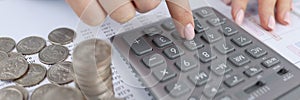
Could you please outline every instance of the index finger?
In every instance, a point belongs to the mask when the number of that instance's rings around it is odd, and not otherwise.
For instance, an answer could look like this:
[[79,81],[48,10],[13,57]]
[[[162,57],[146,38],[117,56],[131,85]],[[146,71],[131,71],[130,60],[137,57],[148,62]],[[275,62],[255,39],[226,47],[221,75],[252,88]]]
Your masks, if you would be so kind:
[[169,9],[169,10],[174,22],[175,22],[176,27],[179,32],[181,36],[181,37],[185,38],[189,40],[193,39],[195,35],[194,28],[194,24],[192,12],[190,8],[189,1],[190,0],[166,0],[167,5]]

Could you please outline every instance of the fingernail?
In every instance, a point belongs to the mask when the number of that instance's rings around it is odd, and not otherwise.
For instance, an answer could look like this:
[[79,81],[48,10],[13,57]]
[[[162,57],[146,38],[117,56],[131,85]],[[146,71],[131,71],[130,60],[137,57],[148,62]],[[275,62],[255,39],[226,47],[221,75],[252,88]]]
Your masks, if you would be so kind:
[[290,12],[287,12],[284,17],[284,21],[289,24],[291,23],[290,16]]
[[240,9],[237,14],[235,20],[235,22],[239,25],[241,25],[243,21],[244,17],[244,11],[241,9]]
[[274,16],[270,16],[269,18],[268,27],[269,28],[272,30],[275,28],[275,20]]
[[192,40],[193,39],[195,35],[194,28],[192,24],[187,24],[189,25],[186,25],[184,32],[185,38],[188,40]]

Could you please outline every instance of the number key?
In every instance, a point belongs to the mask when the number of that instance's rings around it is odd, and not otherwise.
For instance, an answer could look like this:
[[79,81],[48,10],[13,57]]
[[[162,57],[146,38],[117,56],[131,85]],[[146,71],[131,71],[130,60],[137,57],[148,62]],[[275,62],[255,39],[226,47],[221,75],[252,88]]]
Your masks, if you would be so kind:
[[176,67],[182,71],[187,71],[195,67],[197,66],[195,65],[197,65],[195,60],[193,58],[184,56],[182,57],[175,62]]
[[210,49],[204,48],[201,49],[197,52],[199,53],[195,55],[200,61],[206,63],[212,60],[217,58],[217,57],[214,52],[213,54]]
[[184,52],[181,48],[176,46],[171,46],[173,47],[170,47],[166,49],[163,51],[166,56],[170,59],[174,59],[178,57],[179,57],[179,56],[184,54]]
[[216,31],[217,32],[209,30],[205,32],[205,33],[202,37],[203,39],[209,43],[213,43],[221,39],[222,38],[221,34],[220,34]]
[[204,46],[202,42],[201,44],[201,42],[198,38],[200,37],[196,37],[192,40],[188,40],[183,43],[186,48],[190,50],[195,50],[200,48]]
[[172,43],[172,41],[168,38],[164,36],[160,35],[158,35],[154,37],[153,42],[159,47],[163,47]]

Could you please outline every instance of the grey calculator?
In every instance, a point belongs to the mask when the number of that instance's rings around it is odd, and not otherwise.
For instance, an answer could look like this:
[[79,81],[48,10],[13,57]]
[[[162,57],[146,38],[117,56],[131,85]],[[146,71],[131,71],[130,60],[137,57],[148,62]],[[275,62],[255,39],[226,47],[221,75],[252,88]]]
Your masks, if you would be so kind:
[[154,100],[300,100],[300,71],[297,67],[243,29],[214,9],[210,7],[204,7],[193,10],[196,34],[194,40],[186,40],[181,38],[176,30],[171,18],[167,18],[151,24],[114,36],[111,40],[113,44],[131,66],[142,82],[145,89],[150,91],[150,95],[152,95]]

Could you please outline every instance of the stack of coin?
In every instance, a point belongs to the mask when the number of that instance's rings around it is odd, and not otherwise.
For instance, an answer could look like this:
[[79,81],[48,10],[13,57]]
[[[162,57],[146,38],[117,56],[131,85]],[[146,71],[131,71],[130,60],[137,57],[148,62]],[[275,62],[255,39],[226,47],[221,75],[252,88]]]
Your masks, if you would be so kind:
[[112,75],[110,66],[111,64],[111,47],[109,44],[102,40],[96,39],[91,39],[82,42],[74,49],[73,56],[73,63],[76,80],[76,82],[79,87],[88,100],[108,100],[115,99],[114,96],[112,81]]

